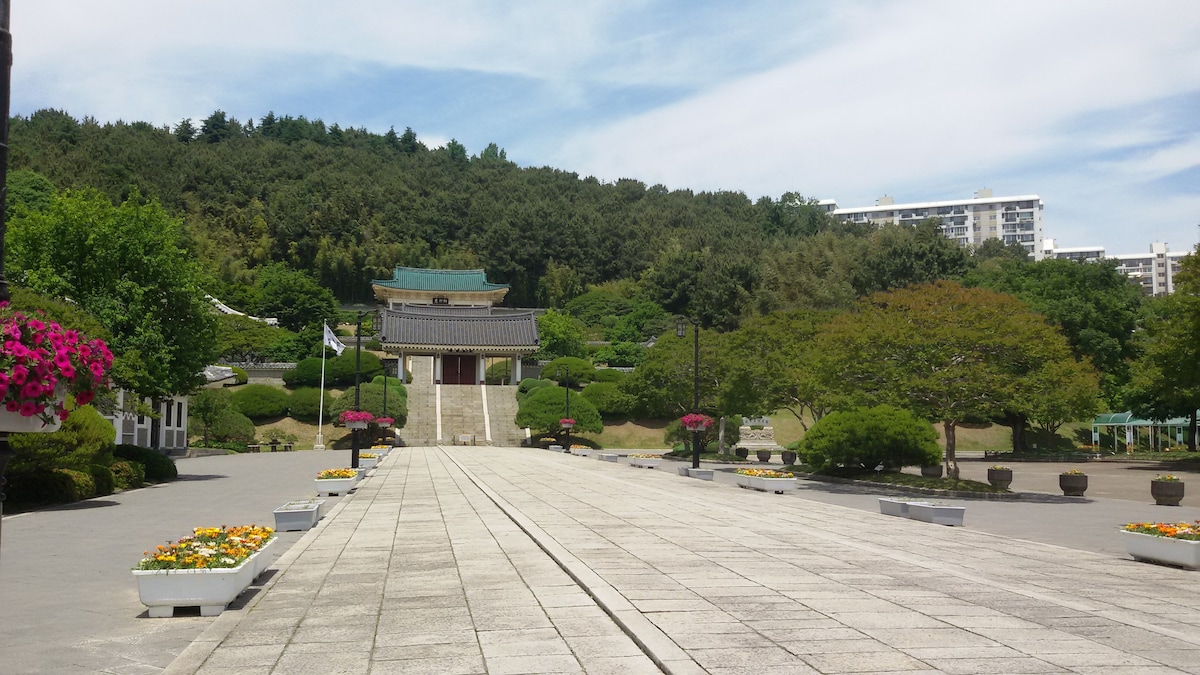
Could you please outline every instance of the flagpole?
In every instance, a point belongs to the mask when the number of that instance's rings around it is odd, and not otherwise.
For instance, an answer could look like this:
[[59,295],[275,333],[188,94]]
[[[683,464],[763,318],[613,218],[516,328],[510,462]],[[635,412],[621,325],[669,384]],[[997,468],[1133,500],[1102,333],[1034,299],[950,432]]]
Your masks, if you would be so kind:
[[[326,352],[326,346],[323,340],[322,345],[322,363],[320,383],[319,405],[318,414],[318,429],[314,446],[314,450],[325,451],[325,446],[323,442],[323,403],[324,383]],[[327,330],[327,324],[323,324],[323,330]]]

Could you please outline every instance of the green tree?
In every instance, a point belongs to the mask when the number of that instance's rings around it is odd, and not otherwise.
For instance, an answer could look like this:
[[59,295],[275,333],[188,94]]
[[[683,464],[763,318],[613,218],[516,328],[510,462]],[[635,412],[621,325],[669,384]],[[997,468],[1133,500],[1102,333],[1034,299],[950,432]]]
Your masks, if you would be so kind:
[[297,332],[307,327],[325,322],[336,323],[339,313],[333,293],[327,288],[321,287],[310,275],[276,264],[260,270],[256,284],[260,300],[255,312],[258,316],[278,318],[281,327]]
[[178,246],[178,225],[157,202],[143,200],[136,190],[117,208],[103,195],[89,189],[58,194],[47,211],[27,214],[10,224],[7,241],[13,277],[37,292],[68,299],[98,318],[112,336],[111,349],[122,357],[113,367],[113,379],[121,386],[144,396],[156,398],[189,391],[200,383],[203,368],[215,361],[215,320],[198,284],[199,270],[187,253]]
[[551,359],[561,357],[575,357],[584,358],[586,354],[583,325],[571,316],[550,310],[537,318],[538,332],[540,343],[539,358]]
[[207,446],[210,439],[210,432],[218,423],[220,419],[231,411],[231,398],[229,392],[223,389],[211,389],[207,388],[201,390],[189,399],[189,416],[200,423],[203,446]]
[[288,331],[245,316],[221,314],[217,316],[217,351],[220,358],[235,362],[257,363],[271,359],[276,348],[282,341],[290,339],[293,335]]
[[939,280],[961,278],[970,268],[969,256],[965,249],[943,235],[940,219],[930,218],[919,223],[914,227],[899,225],[885,225],[870,235],[867,255],[855,284],[860,295],[901,288],[911,285],[930,283]]
[[886,404],[907,409],[927,419],[941,420],[945,437],[947,474],[956,480],[959,476],[955,452],[955,430],[960,422],[970,419],[985,419],[1007,410],[1028,414],[1039,388],[1051,379],[1042,373],[1072,356],[1064,337],[1043,318],[1014,297],[981,289],[968,289],[955,282],[942,281],[873,295],[858,304],[855,311],[835,317],[817,335],[814,373],[833,408]]
[[562,434],[563,430],[559,422],[567,416],[567,397],[569,396],[570,418],[577,421],[571,433],[600,433],[604,430],[601,417],[595,406],[586,398],[572,390],[565,389],[559,386],[545,386],[534,389],[520,401],[515,420],[516,426],[529,428],[535,433],[547,433]]
[[700,368],[696,371],[693,335],[678,338],[673,331],[661,337],[646,353],[646,358],[620,385],[620,390],[631,398],[635,414],[656,419],[680,416],[692,410],[696,381],[693,375],[698,372],[700,410],[709,414],[722,414],[720,392],[728,373],[723,367],[721,336],[714,331],[700,330]]
[[922,466],[935,465],[940,461],[941,451],[937,444],[937,433],[929,422],[918,418],[908,411],[885,405],[868,408],[859,408],[831,413],[814,424],[801,441],[800,449],[806,463],[825,471],[841,466],[872,470],[879,466],[892,470],[915,465]]

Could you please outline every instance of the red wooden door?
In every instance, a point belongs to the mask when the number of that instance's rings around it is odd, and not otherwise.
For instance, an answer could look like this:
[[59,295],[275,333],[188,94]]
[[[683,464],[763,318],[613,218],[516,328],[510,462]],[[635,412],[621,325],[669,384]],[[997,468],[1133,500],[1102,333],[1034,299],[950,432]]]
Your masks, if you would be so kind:
[[447,354],[442,356],[442,384],[476,384],[477,372],[477,355],[455,355]]

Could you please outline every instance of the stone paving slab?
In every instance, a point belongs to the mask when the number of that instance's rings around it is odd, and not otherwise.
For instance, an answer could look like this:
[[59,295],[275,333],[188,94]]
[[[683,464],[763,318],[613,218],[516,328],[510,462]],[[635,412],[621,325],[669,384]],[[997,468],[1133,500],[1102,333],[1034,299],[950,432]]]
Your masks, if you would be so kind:
[[[1200,597],[1194,591],[1198,573],[1139,563],[1123,557],[911,521],[788,495],[759,494],[732,486],[533,449],[445,447],[404,449],[389,456],[370,478],[280,558],[270,583],[241,609],[228,610],[167,669],[172,673],[656,673],[1200,673]],[[1046,504],[1041,517],[1050,519],[1060,504]]]

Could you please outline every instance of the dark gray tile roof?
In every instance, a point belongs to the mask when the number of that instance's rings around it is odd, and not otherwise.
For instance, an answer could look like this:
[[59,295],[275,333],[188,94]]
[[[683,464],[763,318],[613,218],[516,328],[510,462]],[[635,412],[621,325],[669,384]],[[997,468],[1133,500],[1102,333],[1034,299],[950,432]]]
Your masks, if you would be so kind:
[[388,345],[466,347],[527,347],[531,350],[536,349],[538,342],[537,324],[533,312],[529,312],[464,316],[455,314],[453,310],[438,314],[423,308],[418,312],[408,312],[401,310],[385,310],[383,324],[384,343]]

